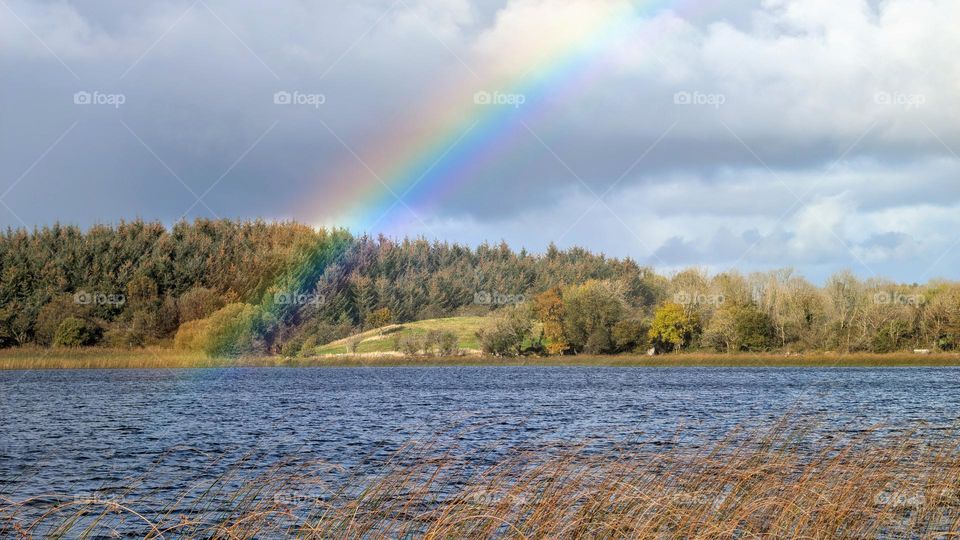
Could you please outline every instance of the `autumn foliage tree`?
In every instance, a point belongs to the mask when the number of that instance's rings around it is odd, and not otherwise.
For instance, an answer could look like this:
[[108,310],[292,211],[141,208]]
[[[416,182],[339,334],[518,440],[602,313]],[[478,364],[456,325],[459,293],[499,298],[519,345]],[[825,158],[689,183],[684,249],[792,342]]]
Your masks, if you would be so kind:
[[[84,324],[83,339],[68,340],[82,345],[134,346],[169,343],[177,335],[183,347],[204,336],[204,322],[230,303],[257,306],[276,328],[262,337],[264,351],[275,352],[293,340],[322,345],[372,327],[383,327],[389,309],[389,322],[402,323],[430,318],[497,313],[519,297],[530,299],[543,329],[543,345],[550,354],[586,351],[618,352],[635,350],[653,340],[661,350],[712,345],[714,338],[731,337],[723,350],[759,349],[861,351],[960,350],[960,284],[940,279],[924,284],[897,283],[840,272],[820,284],[811,283],[787,269],[741,275],[732,271],[711,276],[704,270],[688,270],[666,277],[629,259],[612,258],[577,247],[562,250],[552,245],[542,254],[511,250],[505,242],[472,246],[426,239],[354,236],[344,230],[309,227],[298,223],[199,219],[170,226],[141,220],[82,228],[57,224],[32,230],[8,229],[0,233],[0,347],[51,346],[62,322],[70,316]],[[715,332],[731,321],[751,332]],[[739,314],[726,313],[725,306],[753,306]],[[64,328],[74,335],[79,327],[74,321]],[[664,303],[673,299],[682,309]]]
[[668,352],[681,349],[689,345],[698,327],[698,322],[695,317],[687,312],[682,305],[671,302],[663,304],[656,309],[648,334],[651,341],[658,351]]
[[564,315],[565,311],[561,288],[556,286],[536,296],[534,300],[534,310],[542,325],[542,331],[546,349],[549,354],[555,355],[562,354],[568,350],[569,346],[564,329]]

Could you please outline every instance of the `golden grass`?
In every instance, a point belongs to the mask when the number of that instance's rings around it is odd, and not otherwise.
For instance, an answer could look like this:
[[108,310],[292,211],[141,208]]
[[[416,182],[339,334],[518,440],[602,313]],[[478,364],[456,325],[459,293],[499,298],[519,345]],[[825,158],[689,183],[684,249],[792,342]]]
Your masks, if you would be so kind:
[[0,350],[0,369],[6,370],[17,369],[101,369],[128,368],[169,368],[214,367],[228,365],[227,361],[207,358],[202,352],[187,352],[164,348],[126,349],[87,348],[68,349],[17,348]]
[[786,429],[783,423],[768,432],[745,437],[735,436],[709,446],[666,449],[640,445],[597,454],[580,447],[512,453],[491,466],[470,469],[468,456],[439,451],[429,445],[412,446],[381,465],[376,475],[358,474],[336,481],[336,466],[289,462],[239,482],[238,468],[206,486],[194,486],[199,498],[168,494],[159,511],[123,497],[91,497],[30,506],[33,514],[27,517],[28,500],[0,500],[0,537],[93,537],[124,532],[148,538],[412,538],[947,538],[960,532],[960,454],[956,443],[928,444],[905,435],[894,441],[863,436],[829,442],[801,429]]
[[318,359],[297,359],[294,364],[304,366],[361,367],[446,366],[542,366],[659,367],[802,367],[818,368],[839,367],[937,367],[960,366],[960,355],[953,353],[918,355],[907,353],[877,354],[832,354],[816,353],[797,356],[786,356],[774,354],[737,354],[679,353],[651,357],[631,354],[611,355],[589,355],[538,357],[497,357],[478,355],[466,355],[450,357],[356,356],[346,356]]
[[243,367],[332,367],[451,366],[491,366],[514,365],[545,366],[680,367],[917,367],[960,366],[960,354],[950,353],[919,355],[908,353],[874,354],[847,354],[815,353],[787,356],[780,354],[734,354],[688,353],[662,355],[653,357],[626,354],[622,355],[504,358],[474,355],[448,357],[354,356],[287,358],[276,356],[251,357],[238,359],[213,359],[200,352],[188,352],[162,347],[152,347],[143,349],[110,349],[98,348],[64,349],[20,348],[0,350],[0,370],[85,369],[128,369]]
[[679,366],[698,367],[921,367],[960,366],[960,353],[943,353],[919,355],[907,352],[878,354],[874,353],[842,353],[819,352],[786,355],[782,353],[739,353],[735,354],[686,352],[651,357],[634,355],[612,355],[598,356],[580,355],[571,359],[571,363],[594,364],[613,366],[638,366],[661,367]]

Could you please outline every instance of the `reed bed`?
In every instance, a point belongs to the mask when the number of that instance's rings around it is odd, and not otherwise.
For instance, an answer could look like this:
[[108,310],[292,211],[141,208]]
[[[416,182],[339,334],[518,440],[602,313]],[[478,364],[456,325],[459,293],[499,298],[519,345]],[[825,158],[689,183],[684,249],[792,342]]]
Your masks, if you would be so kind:
[[513,451],[493,462],[431,444],[412,444],[373,467],[348,471],[332,464],[289,460],[248,476],[246,462],[209,482],[198,482],[179,493],[160,492],[155,500],[133,500],[124,492],[45,502],[7,497],[0,504],[0,537],[279,538],[713,538],[950,538],[960,532],[960,452],[953,438],[930,442],[909,435],[873,437],[871,430],[855,437],[832,436],[782,423],[762,433],[733,433],[725,440],[707,445],[658,447],[639,443],[602,451],[587,446]]
[[511,358],[471,355],[444,357],[411,357],[378,355],[292,358],[268,356],[233,359],[211,358],[202,353],[182,351],[163,347],[151,347],[142,349],[57,349],[25,348],[0,350],[0,370],[89,369],[162,369],[240,367],[361,367],[446,366],[500,366],[505,365],[560,366],[663,367],[931,367],[960,366],[960,353],[944,353],[920,355],[909,353],[876,354],[872,353],[837,354],[833,353],[812,353],[800,355],[787,355],[771,353],[745,354],[687,353],[661,355],[652,357],[628,354],[614,355],[584,355],[553,357],[527,357]]
[[66,369],[169,368],[214,367],[226,365],[226,361],[207,358],[203,353],[177,351],[167,348],[121,349],[99,348],[30,348],[26,347],[0,350],[0,370],[25,370]]

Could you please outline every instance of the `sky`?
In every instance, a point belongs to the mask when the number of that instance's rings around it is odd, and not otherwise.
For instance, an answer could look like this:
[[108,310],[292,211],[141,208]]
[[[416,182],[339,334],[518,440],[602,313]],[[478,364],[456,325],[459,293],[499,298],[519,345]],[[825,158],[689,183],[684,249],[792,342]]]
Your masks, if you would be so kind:
[[0,225],[31,228],[59,222],[85,226],[137,218],[171,223],[199,218],[295,220],[317,226],[342,225],[357,233],[420,236],[472,244],[503,241],[538,253],[550,244],[585,247],[670,272],[693,265],[714,272],[734,268],[744,272],[790,267],[818,282],[841,269],[908,282],[960,278],[960,37],[960,3],[953,0],[780,0],[680,1],[570,0],[360,0],[339,2],[223,0],[95,1],[0,0]]

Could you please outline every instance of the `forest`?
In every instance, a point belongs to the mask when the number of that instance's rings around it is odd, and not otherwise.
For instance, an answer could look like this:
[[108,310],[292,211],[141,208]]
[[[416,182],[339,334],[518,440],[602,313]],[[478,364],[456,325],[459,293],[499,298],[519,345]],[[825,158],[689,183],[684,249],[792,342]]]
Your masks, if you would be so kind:
[[292,222],[198,220],[165,227],[162,223],[137,221],[83,228],[59,224],[32,230],[8,229],[0,237],[0,343],[1,347],[140,347],[152,345],[201,350],[212,356],[299,354],[316,346],[390,324],[457,316],[489,316],[489,325],[477,333],[482,350],[494,355],[543,355],[694,351],[787,353],[817,351],[882,353],[916,349],[947,351],[960,349],[960,284],[947,280],[902,284],[876,278],[862,279],[844,270],[817,286],[789,269],[743,274],[734,271],[711,274],[695,268],[662,275],[629,259],[609,258],[578,247],[561,250],[552,245],[541,255],[512,249],[505,243],[470,246],[430,240],[355,236],[343,229],[319,229]]

